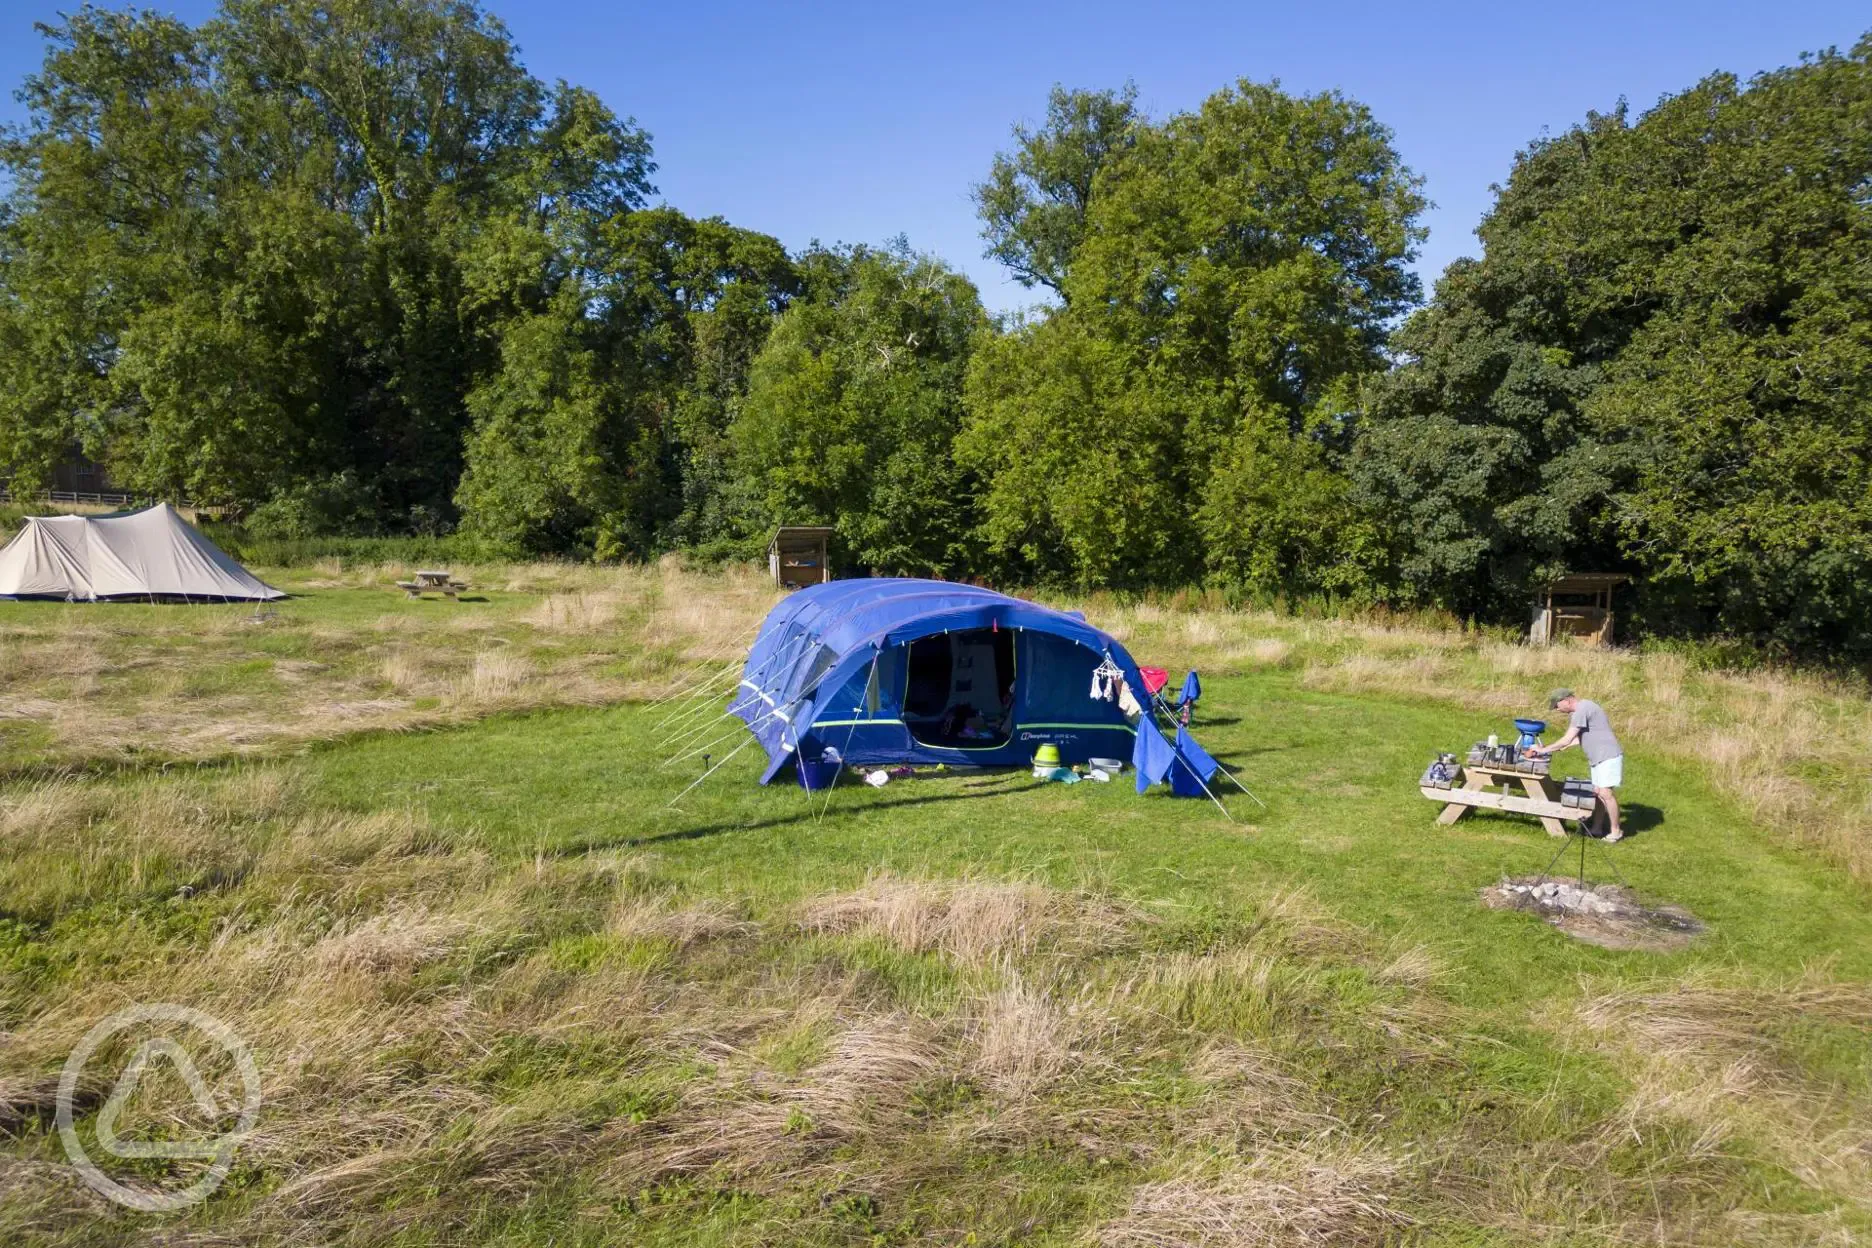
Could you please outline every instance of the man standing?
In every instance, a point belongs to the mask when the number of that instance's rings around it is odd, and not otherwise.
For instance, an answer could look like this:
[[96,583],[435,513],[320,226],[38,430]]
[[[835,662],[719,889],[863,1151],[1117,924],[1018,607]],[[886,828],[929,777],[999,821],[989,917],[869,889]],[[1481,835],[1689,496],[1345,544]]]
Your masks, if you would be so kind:
[[1577,743],[1583,749],[1590,768],[1590,775],[1597,799],[1605,809],[1609,818],[1608,842],[1617,842],[1623,835],[1615,790],[1622,781],[1622,747],[1612,731],[1604,708],[1594,701],[1581,699],[1570,689],[1556,689],[1549,696],[1549,708],[1569,713],[1570,721],[1567,733],[1550,747],[1533,747],[1527,752],[1537,756],[1551,756]]

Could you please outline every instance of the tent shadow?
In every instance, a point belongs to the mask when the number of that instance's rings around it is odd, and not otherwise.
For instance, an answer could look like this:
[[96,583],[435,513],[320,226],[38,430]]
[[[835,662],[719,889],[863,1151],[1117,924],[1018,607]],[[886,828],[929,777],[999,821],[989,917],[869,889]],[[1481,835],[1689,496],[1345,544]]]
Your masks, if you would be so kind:
[[[974,800],[978,795],[964,791],[923,795],[856,806],[835,802],[822,812],[816,807],[800,809],[786,816],[751,822],[722,822],[646,835],[586,838],[548,851],[549,857],[562,858],[615,849],[627,849],[706,838],[731,832],[756,832],[820,820],[847,819],[870,810],[890,810],[948,802]],[[1022,785],[997,787],[995,795],[1015,793],[1045,787],[1046,781],[1035,781]]]

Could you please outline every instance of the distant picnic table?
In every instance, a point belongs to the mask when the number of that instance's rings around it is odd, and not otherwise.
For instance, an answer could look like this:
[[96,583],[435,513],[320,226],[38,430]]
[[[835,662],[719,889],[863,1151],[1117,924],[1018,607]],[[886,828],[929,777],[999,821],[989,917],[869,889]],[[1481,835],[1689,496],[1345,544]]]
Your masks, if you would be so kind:
[[426,592],[437,592],[451,599],[455,599],[461,593],[471,588],[467,583],[454,580],[451,572],[444,570],[419,570],[413,574],[414,580],[396,582],[398,588],[404,591],[409,598],[420,599]]

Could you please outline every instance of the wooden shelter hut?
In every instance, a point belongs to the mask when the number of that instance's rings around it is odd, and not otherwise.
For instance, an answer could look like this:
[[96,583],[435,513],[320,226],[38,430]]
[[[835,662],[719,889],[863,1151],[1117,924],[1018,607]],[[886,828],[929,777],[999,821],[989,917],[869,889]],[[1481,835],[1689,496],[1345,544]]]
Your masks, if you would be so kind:
[[835,531],[832,527],[810,526],[780,526],[770,542],[768,553],[770,570],[777,587],[790,590],[831,581],[829,554],[829,540]]
[[1579,637],[1598,647],[1612,644],[1614,619],[1612,608],[1612,590],[1632,579],[1629,575],[1617,573],[1569,573],[1545,584],[1535,597],[1529,641],[1536,644],[1548,644],[1560,637]]

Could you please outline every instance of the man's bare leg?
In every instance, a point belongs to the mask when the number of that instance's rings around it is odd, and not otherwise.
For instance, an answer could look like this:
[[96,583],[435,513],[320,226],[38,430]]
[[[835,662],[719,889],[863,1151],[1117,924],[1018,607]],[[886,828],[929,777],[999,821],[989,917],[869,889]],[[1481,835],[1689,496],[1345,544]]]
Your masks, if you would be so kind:
[[1614,789],[1599,786],[1595,791],[1596,797],[1606,812],[1609,824],[1609,831],[1605,839],[1608,842],[1615,842],[1623,838],[1623,834],[1620,819],[1620,812]]

